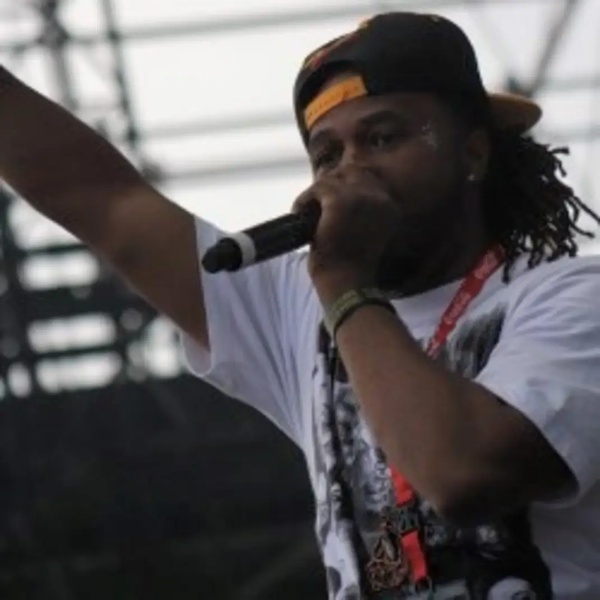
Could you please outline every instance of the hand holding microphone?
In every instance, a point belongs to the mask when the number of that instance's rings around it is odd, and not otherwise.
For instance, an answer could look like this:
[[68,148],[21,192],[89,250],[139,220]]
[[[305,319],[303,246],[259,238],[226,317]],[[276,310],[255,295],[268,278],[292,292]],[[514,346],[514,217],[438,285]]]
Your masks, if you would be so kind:
[[313,202],[297,213],[291,213],[268,221],[264,223],[224,238],[208,249],[202,260],[203,268],[210,273],[214,273],[225,270],[234,271],[245,267],[297,249],[307,244],[311,241],[316,230],[321,211],[318,202]]
[[373,273],[385,246],[396,228],[398,216],[398,208],[393,202],[387,188],[379,177],[370,170],[359,167],[345,167],[334,174],[322,176],[298,197],[294,205],[293,212],[224,238],[208,250],[202,260],[202,264],[207,272],[233,271],[291,251],[310,243],[309,270],[312,275],[318,271],[339,269]]

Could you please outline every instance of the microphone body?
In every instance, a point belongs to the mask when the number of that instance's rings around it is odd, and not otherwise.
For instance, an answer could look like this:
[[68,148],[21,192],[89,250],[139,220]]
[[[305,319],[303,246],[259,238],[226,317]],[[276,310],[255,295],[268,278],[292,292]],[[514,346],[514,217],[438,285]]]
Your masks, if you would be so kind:
[[202,260],[202,265],[207,272],[212,273],[223,271],[235,271],[245,267],[289,252],[308,244],[312,239],[316,230],[320,214],[320,205],[314,202],[298,213],[293,213],[281,216],[235,234],[223,238],[207,250]]

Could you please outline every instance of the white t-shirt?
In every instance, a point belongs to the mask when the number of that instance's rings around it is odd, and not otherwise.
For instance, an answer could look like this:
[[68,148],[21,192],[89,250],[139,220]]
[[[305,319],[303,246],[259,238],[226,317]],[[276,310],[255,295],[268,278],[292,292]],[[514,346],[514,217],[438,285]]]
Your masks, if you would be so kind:
[[[287,434],[304,452],[316,503],[316,532],[326,569],[330,599],[347,600],[365,597],[383,599],[431,597],[397,589],[373,593],[374,556],[382,552],[382,517],[394,503],[387,465],[362,417],[349,385],[337,381],[332,392],[324,354],[318,349],[322,309],[308,275],[305,255],[291,254],[232,274],[202,275],[211,349],[209,353],[184,336],[185,357],[192,371],[222,391],[258,409]],[[477,381],[530,418],[571,468],[579,485],[575,496],[550,503],[536,503],[528,510],[533,546],[541,551],[540,565],[548,567],[556,600],[598,600],[600,596],[600,258],[563,258],[529,270],[521,260],[509,285],[502,282],[501,269],[493,275],[458,323],[440,357],[451,369]],[[394,301],[395,309],[416,340],[427,342],[461,282],[455,282],[416,296]],[[437,518],[424,500],[418,510],[427,525],[427,545],[445,544],[451,538],[477,540],[483,556],[503,556],[504,525],[491,524],[467,531],[451,529]],[[533,598],[519,573],[502,576],[484,595],[465,592],[461,579],[443,581],[433,599],[509,600]],[[199,256],[221,236],[214,227],[198,219],[197,224]]]

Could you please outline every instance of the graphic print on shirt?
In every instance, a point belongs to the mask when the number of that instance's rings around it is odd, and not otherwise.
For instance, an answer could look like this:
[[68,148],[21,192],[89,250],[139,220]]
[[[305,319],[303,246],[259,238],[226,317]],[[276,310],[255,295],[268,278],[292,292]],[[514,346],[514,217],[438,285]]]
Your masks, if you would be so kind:
[[[361,414],[342,365],[338,360],[335,385],[331,386],[331,378],[323,377],[323,387],[314,407],[315,464],[317,521],[316,530],[326,570],[330,598],[336,600],[372,599],[387,600],[428,598],[421,585],[415,585],[408,575],[399,536],[406,528],[406,515],[396,507],[388,466]],[[501,522],[461,529],[453,527],[436,515],[430,504],[420,499],[410,517],[419,527],[428,558],[436,600],[548,600],[552,598],[548,571],[531,540],[527,512],[512,515]],[[456,331],[437,358],[451,369],[472,380],[484,368],[501,334],[505,314],[501,308],[479,318],[465,321]],[[325,372],[329,368],[328,337],[322,328],[320,338],[320,370]]]

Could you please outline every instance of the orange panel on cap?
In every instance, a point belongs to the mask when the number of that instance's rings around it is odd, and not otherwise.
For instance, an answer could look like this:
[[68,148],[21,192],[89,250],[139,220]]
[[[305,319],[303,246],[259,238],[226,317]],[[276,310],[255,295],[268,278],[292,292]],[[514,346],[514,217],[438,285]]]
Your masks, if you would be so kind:
[[352,76],[332,86],[321,93],[308,105],[304,112],[305,125],[308,130],[322,116],[336,106],[346,101],[359,97],[367,95],[368,93],[361,76]]

